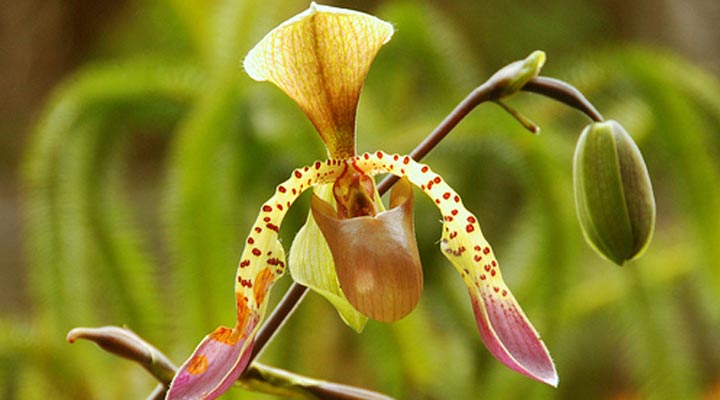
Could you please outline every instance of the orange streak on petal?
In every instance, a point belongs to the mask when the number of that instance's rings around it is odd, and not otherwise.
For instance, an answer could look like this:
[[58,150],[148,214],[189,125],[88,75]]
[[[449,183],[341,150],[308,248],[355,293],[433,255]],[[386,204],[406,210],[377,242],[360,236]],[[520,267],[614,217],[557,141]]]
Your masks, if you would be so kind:
[[239,336],[236,331],[236,330],[225,327],[220,327],[210,334],[210,338],[218,342],[229,345],[233,345],[238,342]]
[[237,322],[236,331],[240,332],[244,332],[245,328],[248,324],[250,317],[251,311],[249,307],[246,299],[242,293],[237,293]]
[[208,361],[206,356],[202,355],[195,355],[191,360],[187,367],[187,372],[193,375],[197,375],[202,374],[207,370],[208,365]]
[[272,283],[274,275],[272,271],[268,268],[266,268],[260,272],[256,278],[255,283],[253,288],[255,300],[255,303],[259,305],[262,303],[267,293],[269,285]]

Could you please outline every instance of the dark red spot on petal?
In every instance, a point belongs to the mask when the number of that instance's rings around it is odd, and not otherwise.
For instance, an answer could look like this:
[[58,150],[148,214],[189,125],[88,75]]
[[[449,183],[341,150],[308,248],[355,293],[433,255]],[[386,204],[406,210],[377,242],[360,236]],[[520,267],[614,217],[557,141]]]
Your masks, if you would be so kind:
[[284,186],[280,186],[279,185],[278,190],[280,193],[284,193],[286,192],[286,188]]
[[251,245],[254,243],[254,239],[251,237],[250,236],[247,240],[247,243]]
[[428,172],[429,168],[426,164],[425,167],[424,165],[421,169],[421,172],[424,173]]
[[384,154],[380,151],[377,151],[376,155],[378,159],[382,159],[383,155]]
[[451,212],[452,215],[455,216],[458,214],[458,210],[457,209],[453,209]]
[[260,256],[262,254],[261,250],[260,250],[257,248],[253,248],[252,250],[252,254],[255,256]]
[[448,200],[451,196],[450,192],[445,192],[442,197],[446,200]]
[[439,184],[441,182],[441,178],[438,176],[436,176],[433,180],[433,181],[435,184]]
[[457,195],[454,196],[454,201],[457,203],[461,202],[460,201],[460,197]]
[[475,223],[476,221],[475,217],[471,215],[467,217],[467,222],[471,223]]
[[270,212],[272,211],[272,207],[268,205],[264,205],[262,208],[263,211],[266,212]]
[[271,223],[266,224],[266,226],[267,228],[272,230],[276,232],[279,232],[279,228],[278,226]]
[[295,177],[299,179],[300,178],[302,177],[302,173],[298,170],[295,170],[294,173]]
[[470,224],[469,223],[466,227],[466,231],[469,233],[473,232],[475,229],[474,225]]
[[263,229],[259,227],[255,227],[254,229],[256,233],[260,233],[262,230]]
[[405,156],[403,159],[403,164],[407,164],[406,165],[409,163],[410,159],[408,156]]
[[315,164],[315,169],[320,169],[320,168],[322,164],[318,161]]
[[485,247],[483,250],[483,253],[487,255],[488,254],[490,253],[490,249],[489,247]]

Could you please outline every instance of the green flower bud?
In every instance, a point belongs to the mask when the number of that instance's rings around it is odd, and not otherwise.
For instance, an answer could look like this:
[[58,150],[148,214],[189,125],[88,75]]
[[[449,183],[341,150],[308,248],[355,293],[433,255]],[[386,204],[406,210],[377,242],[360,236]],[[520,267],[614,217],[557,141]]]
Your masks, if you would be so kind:
[[537,77],[546,59],[544,51],[536,50],[523,60],[516,61],[507,65],[498,71],[488,80],[498,91],[496,94],[496,99],[501,99],[515,94],[521,90],[530,80]]
[[576,205],[579,221],[587,241],[602,255],[620,266],[640,255],[649,243],[654,229],[656,212],[655,202],[650,180],[644,160],[637,146],[621,125],[614,121],[589,124],[582,133],[577,143],[573,167]]

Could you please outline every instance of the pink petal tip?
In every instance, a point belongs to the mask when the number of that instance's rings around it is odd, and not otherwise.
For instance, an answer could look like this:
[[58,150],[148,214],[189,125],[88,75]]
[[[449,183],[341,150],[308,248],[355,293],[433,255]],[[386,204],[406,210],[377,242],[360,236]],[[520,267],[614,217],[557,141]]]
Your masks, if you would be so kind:
[[551,386],[557,387],[559,379],[553,362],[547,349],[537,333],[522,311],[510,292],[497,293],[490,290],[480,293],[479,297],[471,292],[472,301],[481,337],[487,348],[497,359],[510,368],[522,374]]

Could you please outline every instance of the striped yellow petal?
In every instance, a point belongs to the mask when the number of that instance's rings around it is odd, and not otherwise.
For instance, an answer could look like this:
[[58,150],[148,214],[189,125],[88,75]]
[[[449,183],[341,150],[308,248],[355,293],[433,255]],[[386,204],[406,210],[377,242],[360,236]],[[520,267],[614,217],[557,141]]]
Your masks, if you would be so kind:
[[355,120],[357,103],[362,86],[371,64],[380,47],[389,41],[393,33],[392,25],[373,16],[354,11],[319,5],[312,3],[310,8],[285,22],[270,32],[249,52],[244,61],[244,68],[253,79],[260,81],[269,81],[275,84],[296,102],[313,123],[325,143],[332,158],[346,158],[355,155]]

